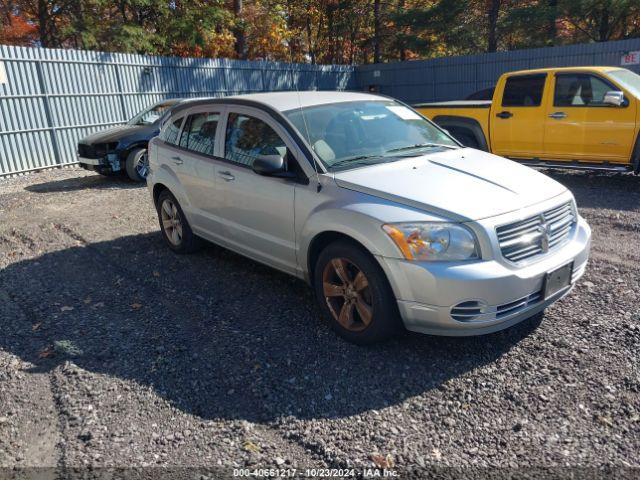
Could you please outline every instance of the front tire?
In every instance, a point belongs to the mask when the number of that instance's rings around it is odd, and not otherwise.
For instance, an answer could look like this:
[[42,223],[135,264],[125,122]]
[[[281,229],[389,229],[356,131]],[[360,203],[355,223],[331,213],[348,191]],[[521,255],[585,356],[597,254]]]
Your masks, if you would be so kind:
[[481,149],[478,141],[474,135],[470,132],[461,130],[454,133],[456,134],[452,134],[456,139],[466,147],[477,149]]
[[337,241],[326,247],[320,254],[315,266],[314,275],[314,287],[318,303],[334,331],[350,342],[361,345],[374,343],[389,339],[399,330],[400,323],[396,300],[384,273],[373,257],[356,245],[345,241]]
[[181,254],[191,253],[197,251],[202,245],[202,240],[193,233],[184,213],[175,197],[168,190],[164,190],[159,194],[156,207],[161,230],[163,236],[168,246],[175,252]]
[[131,180],[138,182],[145,182],[148,174],[149,168],[147,152],[147,148],[138,148],[131,151],[127,157],[125,164],[127,174]]

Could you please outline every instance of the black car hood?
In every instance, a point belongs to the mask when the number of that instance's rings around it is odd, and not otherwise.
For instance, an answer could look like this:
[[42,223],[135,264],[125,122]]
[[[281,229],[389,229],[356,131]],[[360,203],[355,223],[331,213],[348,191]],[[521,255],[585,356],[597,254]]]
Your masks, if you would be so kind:
[[121,125],[94,133],[83,138],[80,143],[91,145],[106,143],[118,142],[124,139],[128,139],[132,137],[146,137],[151,138],[157,130],[157,126],[153,125]]

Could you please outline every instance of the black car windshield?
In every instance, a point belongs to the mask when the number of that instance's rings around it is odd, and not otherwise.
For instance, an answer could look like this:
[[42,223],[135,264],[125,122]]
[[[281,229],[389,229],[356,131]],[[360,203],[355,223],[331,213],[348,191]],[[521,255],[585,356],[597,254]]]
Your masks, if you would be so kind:
[[156,121],[164,114],[166,110],[170,108],[174,104],[156,104],[145,110],[144,110],[131,119],[128,123],[130,125],[151,125]]
[[297,129],[303,138],[307,139],[312,148],[325,165],[331,170],[346,169],[357,166],[388,162],[409,156],[419,155],[428,150],[447,148],[458,148],[458,144],[450,136],[427,121],[410,108],[391,100],[370,100],[327,104],[291,110],[284,113]]

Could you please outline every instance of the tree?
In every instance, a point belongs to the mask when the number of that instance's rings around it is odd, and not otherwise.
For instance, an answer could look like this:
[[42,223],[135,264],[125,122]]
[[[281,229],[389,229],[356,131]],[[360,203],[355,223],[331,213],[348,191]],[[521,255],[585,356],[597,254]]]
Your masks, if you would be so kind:
[[565,21],[573,31],[575,39],[579,41],[590,41],[602,42],[614,39],[627,38],[640,35],[640,3],[636,0],[561,0],[560,7]]

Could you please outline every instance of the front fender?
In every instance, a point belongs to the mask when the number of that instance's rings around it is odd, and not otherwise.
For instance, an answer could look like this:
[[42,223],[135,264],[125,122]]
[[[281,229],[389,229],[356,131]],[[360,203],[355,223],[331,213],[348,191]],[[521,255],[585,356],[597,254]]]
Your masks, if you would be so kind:
[[349,236],[364,246],[372,255],[397,256],[399,252],[396,246],[382,229],[382,223],[377,219],[360,212],[345,208],[339,209],[328,209],[317,212],[307,219],[301,233],[300,246],[301,258],[307,258],[311,242],[320,234],[328,232],[334,232]]

